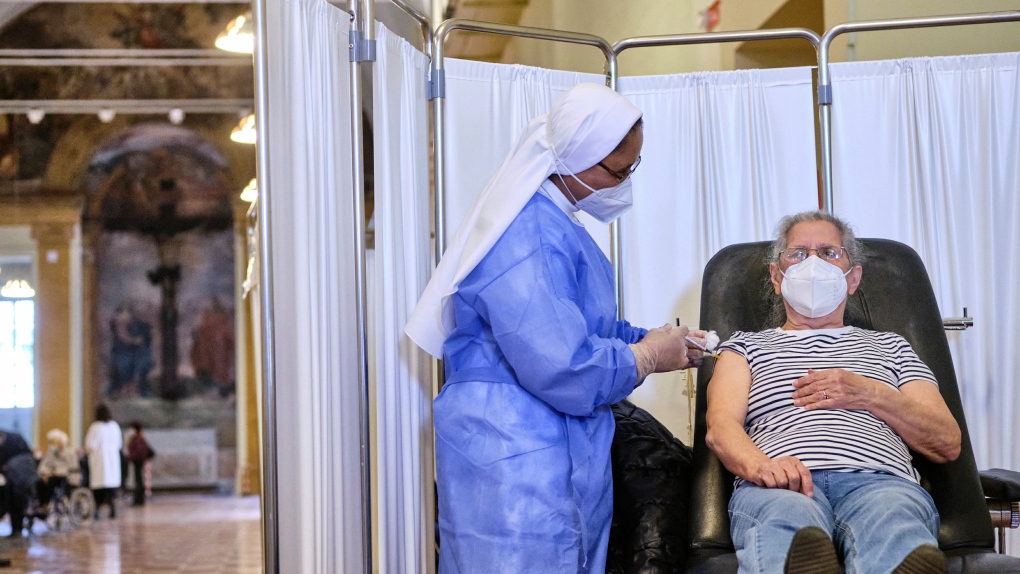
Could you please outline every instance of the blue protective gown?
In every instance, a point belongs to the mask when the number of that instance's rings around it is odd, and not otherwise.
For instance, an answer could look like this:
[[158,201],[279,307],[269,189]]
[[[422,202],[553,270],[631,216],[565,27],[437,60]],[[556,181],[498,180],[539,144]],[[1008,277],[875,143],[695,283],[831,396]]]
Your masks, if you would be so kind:
[[444,345],[446,383],[434,404],[440,539],[440,573],[604,572],[613,503],[610,449],[615,427],[610,405],[630,395],[636,380],[635,357],[627,345],[638,341],[647,332],[617,319],[612,266],[588,233],[548,198],[537,192],[486,256],[451,296],[457,323]]

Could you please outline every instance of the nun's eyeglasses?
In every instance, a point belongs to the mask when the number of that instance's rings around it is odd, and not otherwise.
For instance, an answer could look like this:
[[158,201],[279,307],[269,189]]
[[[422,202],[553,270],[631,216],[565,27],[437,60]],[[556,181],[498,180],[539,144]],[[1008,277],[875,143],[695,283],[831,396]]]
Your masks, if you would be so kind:
[[641,156],[639,155],[635,163],[621,173],[613,170],[606,166],[601,161],[596,164],[603,168],[619,182],[623,181],[630,177],[637,169],[641,162]]

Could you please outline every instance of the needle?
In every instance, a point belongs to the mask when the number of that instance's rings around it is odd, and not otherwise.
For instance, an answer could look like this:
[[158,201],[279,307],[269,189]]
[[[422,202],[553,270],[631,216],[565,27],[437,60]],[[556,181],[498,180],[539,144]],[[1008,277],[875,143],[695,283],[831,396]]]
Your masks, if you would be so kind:
[[[710,350],[693,339],[688,335],[685,339],[696,347],[704,352],[706,356],[710,356],[717,359],[721,357],[719,354],[715,352]],[[678,328],[680,325],[680,320],[678,317],[676,320]]]

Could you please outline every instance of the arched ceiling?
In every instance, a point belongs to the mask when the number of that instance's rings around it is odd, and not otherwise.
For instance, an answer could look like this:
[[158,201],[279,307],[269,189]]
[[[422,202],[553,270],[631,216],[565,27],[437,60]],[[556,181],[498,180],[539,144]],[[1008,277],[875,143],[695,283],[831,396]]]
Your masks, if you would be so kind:
[[[187,0],[175,4],[144,2],[99,3],[95,2],[50,2],[14,4],[0,0],[0,49],[99,49],[192,50],[213,49],[215,38],[232,19],[250,9],[250,3],[219,0],[203,3]],[[0,60],[0,100],[36,101],[55,100],[180,100],[251,101],[254,90],[252,65],[217,66],[203,65],[132,66],[4,66]],[[43,176],[53,173],[54,149],[71,149],[76,156],[85,156],[105,139],[108,132],[92,110],[85,114],[48,113],[35,124],[23,113],[0,114],[0,196],[7,189],[23,189],[26,182],[37,181],[42,186]],[[222,133],[222,137],[210,140],[222,150],[241,145],[228,141],[230,127],[238,121],[235,110],[225,114],[186,114],[182,126],[202,133]],[[157,122],[172,129],[166,114],[128,115],[118,113],[115,123],[129,125]],[[252,175],[246,161],[246,165],[231,176],[246,182]],[[66,181],[82,181],[75,177],[65,177]],[[236,154],[228,153],[231,165]],[[253,157],[254,149],[244,149]]]

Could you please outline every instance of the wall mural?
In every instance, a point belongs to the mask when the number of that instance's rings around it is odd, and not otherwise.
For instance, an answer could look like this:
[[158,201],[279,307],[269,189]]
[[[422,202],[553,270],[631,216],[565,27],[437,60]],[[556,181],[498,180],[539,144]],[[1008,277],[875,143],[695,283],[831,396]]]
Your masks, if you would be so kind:
[[[96,272],[86,303],[91,317],[84,336],[89,359],[86,398],[107,401],[121,424],[137,419],[150,428],[215,428],[219,479],[234,476],[236,435],[232,208],[240,185],[248,181],[253,164],[229,165],[217,147],[196,134],[211,138],[236,162],[247,162],[226,137],[239,118],[233,114],[189,114],[180,126],[171,125],[165,116],[117,115],[112,124],[102,124],[94,114],[48,114],[34,123],[24,114],[0,114],[0,202],[48,194],[82,195],[85,203],[82,223],[86,272]],[[197,4],[129,3],[43,3],[31,7],[0,26],[0,49],[212,49],[215,38],[233,18],[250,10],[250,2]],[[0,100],[253,98],[252,66],[120,66],[34,67],[0,66]],[[186,472],[188,462],[163,453],[154,460],[154,473]]]
[[143,124],[116,135],[99,148],[84,179],[87,195],[84,224],[99,233],[95,255],[98,289],[94,333],[100,368],[95,380],[101,399],[110,405],[117,421],[138,420],[152,428],[216,428],[220,479],[232,477],[236,436],[234,328],[234,237],[232,225],[232,195],[225,176],[227,164],[215,148],[188,130],[164,124]]

